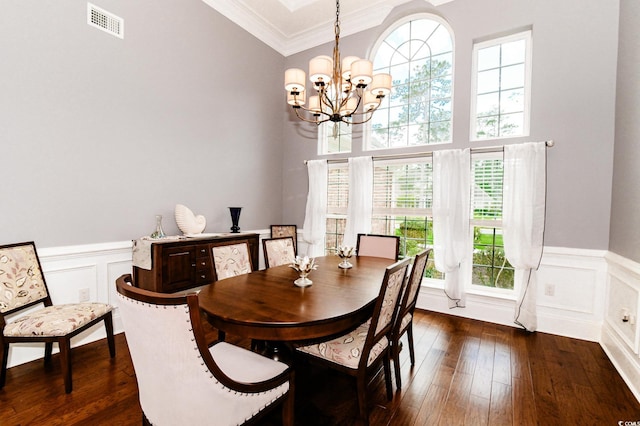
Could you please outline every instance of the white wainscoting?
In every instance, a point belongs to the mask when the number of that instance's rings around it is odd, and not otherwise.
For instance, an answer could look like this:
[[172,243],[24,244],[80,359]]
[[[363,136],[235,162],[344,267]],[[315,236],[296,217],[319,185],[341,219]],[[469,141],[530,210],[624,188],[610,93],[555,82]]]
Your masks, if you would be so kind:
[[[606,270],[605,251],[545,247],[540,267],[537,276],[538,331],[590,341],[599,341],[604,314],[606,290]],[[432,285],[424,282],[416,307],[424,309],[516,327],[514,323],[515,298],[497,294],[468,292],[466,307],[450,309],[441,286]],[[545,295],[545,289],[548,285],[553,288],[553,295]]]
[[[606,319],[603,325],[601,344],[610,359],[636,397],[640,402],[640,328],[637,323],[640,315],[640,264],[610,252],[605,256],[609,266],[608,270],[609,288],[606,304],[607,304]],[[629,315],[628,320],[624,322],[623,317],[625,313]]]

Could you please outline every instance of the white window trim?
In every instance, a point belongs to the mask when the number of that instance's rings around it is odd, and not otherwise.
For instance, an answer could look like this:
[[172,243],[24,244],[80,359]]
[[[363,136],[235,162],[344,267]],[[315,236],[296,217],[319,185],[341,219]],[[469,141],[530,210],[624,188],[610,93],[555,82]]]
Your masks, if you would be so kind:
[[[532,30],[526,30],[506,36],[480,42],[474,43],[472,55],[472,73],[470,107],[470,142],[505,139],[530,136],[531,89],[532,61]],[[477,91],[477,84],[478,66],[477,62],[478,56],[478,50],[489,47],[518,40],[525,40],[526,44],[525,58],[524,115],[523,133],[518,135],[509,135],[485,138],[480,138],[476,137]]]

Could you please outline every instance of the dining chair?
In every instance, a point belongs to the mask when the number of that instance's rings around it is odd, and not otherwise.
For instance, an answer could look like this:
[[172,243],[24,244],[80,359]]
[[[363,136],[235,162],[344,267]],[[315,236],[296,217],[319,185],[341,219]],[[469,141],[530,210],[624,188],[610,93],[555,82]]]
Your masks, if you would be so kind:
[[249,273],[252,271],[252,267],[248,243],[247,242],[236,243],[216,246],[212,247],[212,251],[216,275],[218,280]]
[[293,237],[281,237],[277,238],[263,239],[263,251],[266,268],[278,266],[292,263],[295,259],[295,250],[293,242]]
[[209,347],[206,340],[197,293],[185,295],[175,295],[153,292],[132,286],[131,274],[117,278],[118,310],[121,316],[138,386],[140,404],[143,412],[143,424],[164,425],[236,425],[256,421],[265,412],[282,404],[282,423],[287,426],[294,424],[294,371],[287,365],[225,342],[218,342]]
[[297,254],[297,225],[279,225],[270,225],[271,237],[272,238],[286,237],[289,236],[293,238],[294,250],[295,254]]
[[356,252],[357,256],[369,256],[387,258],[397,261],[399,257],[399,245],[400,239],[398,236],[369,234],[358,234],[357,239]]
[[401,349],[400,344],[400,340],[404,333],[407,333],[411,363],[413,367],[415,364],[415,358],[413,334],[413,316],[415,309],[420,287],[432,248],[421,252],[416,255],[411,270],[404,293],[401,300],[399,309],[395,319],[391,334],[391,348],[397,389],[401,389],[401,381],[399,356]]
[[[100,322],[104,322],[109,350],[111,358],[115,357],[115,344],[113,332],[112,306],[104,303],[81,303],[53,305],[37,253],[34,241],[0,246],[0,343],[2,347],[0,381],[0,390],[5,386],[9,346],[13,343],[26,343],[41,342],[45,343],[44,361],[46,366],[51,360],[53,343],[58,343],[61,367],[66,393],[71,393],[72,387],[71,338]],[[36,305],[44,305],[35,309]]]
[[388,400],[392,400],[392,390],[390,360],[390,333],[406,281],[405,277],[410,259],[405,259],[391,265],[386,268],[378,296],[376,300],[372,316],[367,321],[348,333],[328,340],[296,348],[296,354],[303,356],[311,361],[347,374],[356,378],[359,418],[365,425],[369,425],[369,417],[367,407],[367,386],[369,379],[375,376],[383,367],[387,396]]

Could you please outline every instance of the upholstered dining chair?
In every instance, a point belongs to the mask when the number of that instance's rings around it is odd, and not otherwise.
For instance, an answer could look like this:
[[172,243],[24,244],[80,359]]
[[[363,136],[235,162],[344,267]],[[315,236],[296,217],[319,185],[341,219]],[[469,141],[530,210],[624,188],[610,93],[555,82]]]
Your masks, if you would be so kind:
[[197,294],[175,295],[151,292],[131,285],[131,275],[127,274],[117,279],[118,309],[121,315],[138,385],[140,403],[143,413],[143,423],[157,426],[168,425],[236,425],[259,419],[264,412],[282,403],[282,421],[284,425],[294,425],[294,371],[286,365],[225,342],[219,342],[208,348],[202,321]]
[[252,267],[249,250],[248,243],[243,242],[231,244],[214,246],[212,250],[216,275],[218,280],[249,273],[252,271]]
[[263,251],[266,268],[278,266],[292,263],[295,259],[295,250],[293,241],[293,237],[282,237],[278,238],[263,239]]
[[297,225],[271,225],[270,228],[271,234],[271,238],[276,238],[285,237],[289,236],[293,238],[294,250],[297,255]]
[[392,391],[390,360],[390,333],[406,281],[405,277],[410,259],[404,259],[386,268],[384,276],[371,318],[353,330],[341,336],[317,343],[296,347],[296,354],[304,356],[311,361],[347,374],[356,378],[359,418],[365,425],[369,424],[369,419],[367,403],[367,386],[369,379],[376,375],[382,366],[384,373],[387,397],[391,401]]
[[367,234],[358,234],[357,239],[356,254],[359,256],[369,256],[387,258],[397,261],[399,257],[399,244],[400,240],[398,236]]
[[[60,351],[60,361],[66,393],[71,393],[72,387],[71,338],[100,322],[104,322],[110,355],[115,358],[115,346],[112,317],[112,306],[104,303],[81,303],[53,305],[37,253],[34,241],[0,246],[0,343],[2,347],[0,381],[0,389],[4,387],[10,343],[45,342],[44,364],[51,362],[53,343],[57,343]],[[43,305],[40,309],[34,309],[36,305]]]
[[407,283],[392,330],[391,337],[391,350],[394,363],[394,370],[396,381],[396,386],[399,390],[401,387],[400,364],[399,360],[400,350],[400,339],[406,332],[409,346],[411,365],[415,365],[415,358],[413,334],[413,316],[421,283],[432,248],[418,253],[415,257]]

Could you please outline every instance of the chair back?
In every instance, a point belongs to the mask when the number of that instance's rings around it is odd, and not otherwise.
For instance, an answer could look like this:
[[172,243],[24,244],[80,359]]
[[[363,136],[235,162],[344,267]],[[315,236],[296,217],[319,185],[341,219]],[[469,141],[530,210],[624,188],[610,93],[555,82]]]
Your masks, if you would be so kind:
[[[397,314],[402,293],[404,290],[406,282],[406,274],[410,259],[404,259],[386,268],[379,294],[376,301],[366,341],[363,350],[363,354],[369,353],[377,342],[386,337],[390,334],[394,319]],[[366,365],[370,356],[362,356],[360,359],[361,366]]]
[[392,259],[397,261],[399,256],[399,236],[367,234],[358,234],[356,250],[358,256],[371,256]]
[[399,323],[405,315],[414,311],[416,304],[420,286],[432,248],[421,252],[415,256],[413,264],[406,289],[402,299],[398,315]]
[[235,276],[250,273],[252,270],[248,244],[245,242],[232,244],[213,246],[212,251],[217,280],[219,280]]
[[[235,382],[222,371],[208,349],[196,294],[178,296],[153,292],[131,286],[131,275],[122,275],[116,282],[118,297],[118,310],[121,316],[138,384],[140,404],[146,418],[154,425],[184,425],[207,424],[218,425],[241,424],[279,397],[275,390],[268,387],[247,391],[252,385]],[[223,342],[219,345],[229,345]]]
[[34,242],[26,242],[0,246],[0,314],[7,315],[36,304],[43,303],[47,306],[52,305]]
[[282,237],[280,238],[263,239],[263,250],[265,262],[265,266],[268,268],[282,265],[291,264],[295,259],[295,250],[292,237]]
[[289,236],[293,238],[294,251],[297,255],[297,225],[270,225],[271,234],[271,238],[276,238],[285,237]]

